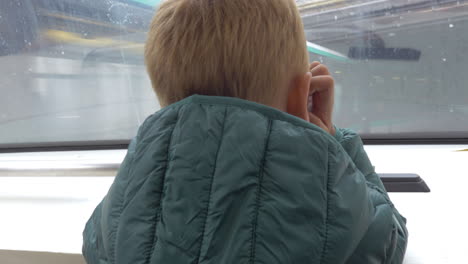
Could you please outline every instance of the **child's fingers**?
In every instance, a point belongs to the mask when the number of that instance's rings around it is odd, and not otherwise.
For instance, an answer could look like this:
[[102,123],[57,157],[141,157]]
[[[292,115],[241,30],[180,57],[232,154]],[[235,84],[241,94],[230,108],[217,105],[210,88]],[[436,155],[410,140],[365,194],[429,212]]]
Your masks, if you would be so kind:
[[330,75],[330,73],[328,69],[325,65],[321,64],[318,65],[311,69],[312,76],[329,75]]
[[311,70],[321,64],[319,63],[321,62],[315,61],[311,63],[309,68],[310,72]]
[[334,100],[334,82],[332,77],[328,75],[324,75],[320,76],[314,76],[311,80],[310,93],[312,96],[311,112],[318,118],[321,119],[322,123],[327,126],[332,126],[332,115]]
[[323,75],[319,76],[315,76],[311,78],[310,90],[309,94],[317,92],[320,92],[328,90],[333,90],[334,86],[334,79],[329,75]]
[[334,102],[334,80],[331,76],[327,67],[319,62],[313,62],[310,66],[310,71],[312,75],[310,83],[309,97],[308,99],[309,121],[330,133],[334,133],[334,128],[332,122],[332,114]]

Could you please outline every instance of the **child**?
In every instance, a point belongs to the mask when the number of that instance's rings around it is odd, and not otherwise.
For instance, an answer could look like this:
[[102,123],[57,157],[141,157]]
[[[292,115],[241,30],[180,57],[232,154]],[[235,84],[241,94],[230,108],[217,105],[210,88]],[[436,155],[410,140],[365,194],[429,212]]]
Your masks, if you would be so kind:
[[148,263],[167,264],[214,263],[222,264],[247,263],[287,264],[292,263],[402,263],[407,243],[405,220],[394,207],[364,150],[360,138],[351,131],[335,128],[332,123],[333,81],[327,68],[319,63],[308,64],[308,55],[302,22],[293,0],[167,0],[159,7],[150,29],[145,53],[147,68],[155,91],[163,108],[146,120],[129,146],[128,153],[109,192],[88,221],[84,233],[83,255],[88,263]]

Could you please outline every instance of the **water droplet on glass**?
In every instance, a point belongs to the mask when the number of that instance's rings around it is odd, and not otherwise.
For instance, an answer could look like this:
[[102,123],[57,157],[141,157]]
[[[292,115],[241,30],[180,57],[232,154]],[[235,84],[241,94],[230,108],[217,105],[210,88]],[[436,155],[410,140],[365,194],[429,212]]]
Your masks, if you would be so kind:
[[446,58],[442,58],[442,61],[445,62],[448,60]]

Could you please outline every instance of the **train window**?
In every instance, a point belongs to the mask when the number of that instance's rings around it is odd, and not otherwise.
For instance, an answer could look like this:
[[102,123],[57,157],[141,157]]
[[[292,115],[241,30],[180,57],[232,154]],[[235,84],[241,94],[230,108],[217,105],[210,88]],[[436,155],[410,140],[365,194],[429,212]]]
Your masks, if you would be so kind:
[[2,93],[0,100],[0,144],[11,147],[20,146],[45,146],[75,143],[81,145],[85,142],[96,144],[105,141],[127,140],[134,136],[137,128],[145,118],[159,108],[146,73],[143,60],[143,45],[149,24],[159,1],[151,0],[108,0],[104,1],[46,0],[7,0],[0,2],[0,86]]
[[[154,0],[109,0],[101,1],[81,0],[5,0],[0,3],[0,86],[2,93],[0,100],[0,143],[1,147],[99,144],[103,142],[128,142],[144,119],[159,108],[146,74],[143,59],[143,47],[149,22],[160,1]],[[467,87],[468,49],[468,1],[431,1],[423,0],[401,1],[383,0],[379,1],[297,0],[303,18],[311,59],[321,61],[329,66],[336,81],[336,103],[335,120],[340,127],[353,127],[367,140],[416,139],[468,139],[468,91]]]
[[[415,0],[413,1],[300,1],[302,13],[308,40],[336,53],[313,54],[312,58],[322,61],[332,69],[336,84],[336,123],[344,127],[351,127],[360,132],[364,139],[422,139],[435,140],[445,138],[461,138],[468,139],[468,81],[466,73],[468,64],[468,1],[429,1]],[[343,56],[337,58],[336,52]]]

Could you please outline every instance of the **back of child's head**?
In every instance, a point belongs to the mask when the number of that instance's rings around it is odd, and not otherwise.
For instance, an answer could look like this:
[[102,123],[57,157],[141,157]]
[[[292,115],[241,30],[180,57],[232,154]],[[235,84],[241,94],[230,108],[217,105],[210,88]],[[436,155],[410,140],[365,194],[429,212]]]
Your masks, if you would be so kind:
[[168,0],[162,3],[153,20],[149,32],[145,50],[146,65],[154,89],[159,99],[161,106],[165,106],[195,94],[236,97],[269,105],[276,102],[296,74],[304,74],[308,68],[308,56],[302,22],[294,0]]

